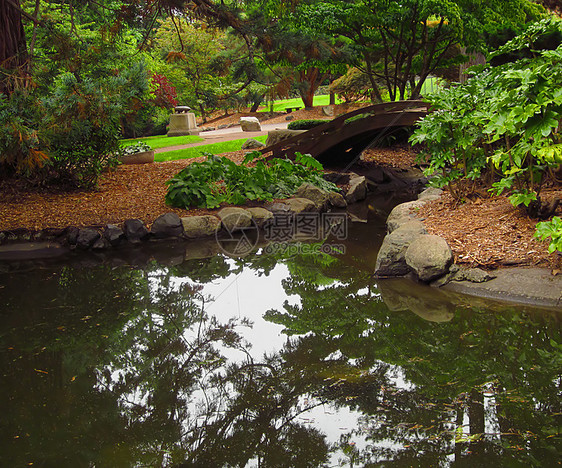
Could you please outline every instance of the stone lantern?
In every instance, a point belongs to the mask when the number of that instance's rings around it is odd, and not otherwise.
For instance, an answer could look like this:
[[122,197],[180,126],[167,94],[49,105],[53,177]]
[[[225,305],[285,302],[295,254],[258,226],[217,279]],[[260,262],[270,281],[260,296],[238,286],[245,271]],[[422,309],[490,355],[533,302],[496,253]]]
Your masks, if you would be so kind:
[[170,116],[169,132],[168,130],[167,136],[171,137],[174,136],[193,135],[197,135],[201,132],[197,127],[194,113],[188,112],[192,109],[187,106],[176,106],[174,109],[175,113]]

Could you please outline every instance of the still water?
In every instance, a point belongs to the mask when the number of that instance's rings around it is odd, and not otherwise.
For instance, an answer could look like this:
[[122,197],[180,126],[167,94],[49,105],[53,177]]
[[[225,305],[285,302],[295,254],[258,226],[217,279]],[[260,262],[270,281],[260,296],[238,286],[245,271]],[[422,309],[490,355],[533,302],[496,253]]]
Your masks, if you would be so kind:
[[372,277],[376,254],[384,233],[384,212],[370,210],[359,215],[370,222],[350,224],[344,253],[326,254],[282,249],[268,254],[263,247],[242,258],[219,255],[204,259],[194,258],[192,244],[154,245],[140,251],[123,251],[106,258],[82,255],[78,261],[20,266],[19,270],[0,275],[0,467],[163,467],[504,466],[558,466],[562,457],[562,358],[561,313],[550,310],[532,310],[429,290],[404,281],[377,280]]

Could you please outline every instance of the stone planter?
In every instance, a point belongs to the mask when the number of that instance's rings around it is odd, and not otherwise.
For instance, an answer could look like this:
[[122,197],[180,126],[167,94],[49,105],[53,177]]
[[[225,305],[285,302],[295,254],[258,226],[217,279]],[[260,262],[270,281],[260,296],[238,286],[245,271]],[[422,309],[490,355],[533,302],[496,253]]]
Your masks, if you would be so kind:
[[154,162],[155,154],[154,150],[149,151],[141,152],[128,155],[122,155],[119,159],[122,164],[141,164],[152,163]]

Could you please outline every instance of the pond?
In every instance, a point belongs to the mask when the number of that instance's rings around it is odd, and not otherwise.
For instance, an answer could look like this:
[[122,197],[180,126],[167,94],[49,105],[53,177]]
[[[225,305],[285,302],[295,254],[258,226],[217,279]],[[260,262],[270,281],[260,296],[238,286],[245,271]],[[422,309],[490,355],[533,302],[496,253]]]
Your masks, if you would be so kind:
[[83,467],[173,466],[178,467],[454,466],[556,466],[561,460],[562,343],[560,313],[550,310],[531,309],[447,294],[402,280],[376,280],[373,275],[376,253],[384,235],[384,217],[390,207],[377,211],[368,203],[358,215],[369,223],[351,223],[338,253],[326,254],[308,243],[306,248],[259,249],[243,257],[190,258],[191,244],[156,245],[102,259],[84,254],[80,261],[41,264],[0,276],[0,371],[1,375],[0,466]]

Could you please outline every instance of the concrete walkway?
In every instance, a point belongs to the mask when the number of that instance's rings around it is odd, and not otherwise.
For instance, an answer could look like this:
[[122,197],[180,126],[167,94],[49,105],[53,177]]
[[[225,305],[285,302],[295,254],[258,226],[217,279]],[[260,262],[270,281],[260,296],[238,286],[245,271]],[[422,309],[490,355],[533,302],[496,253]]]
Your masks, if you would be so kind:
[[497,277],[485,283],[471,283],[466,281],[458,282],[452,282],[443,287],[445,290],[487,298],[526,304],[545,307],[551,307],[562,311],[562,274],[552,275],[548,269],[540,268],[523,268],[522,267],[499,269],[492,272]]
[[154,153],[160,153],[216,143],[230,141],[240,139],[245,139],[254,138],[260,136],[267,135],[270,130],[287,128],[288,122],[282,123],[261,125],[261,131],[257,132],[243,132],[240,126],[239,126],[211,131],[201,132],[199,136],[205,139],[203,141],[185,145],[180,145],[156,149]]

